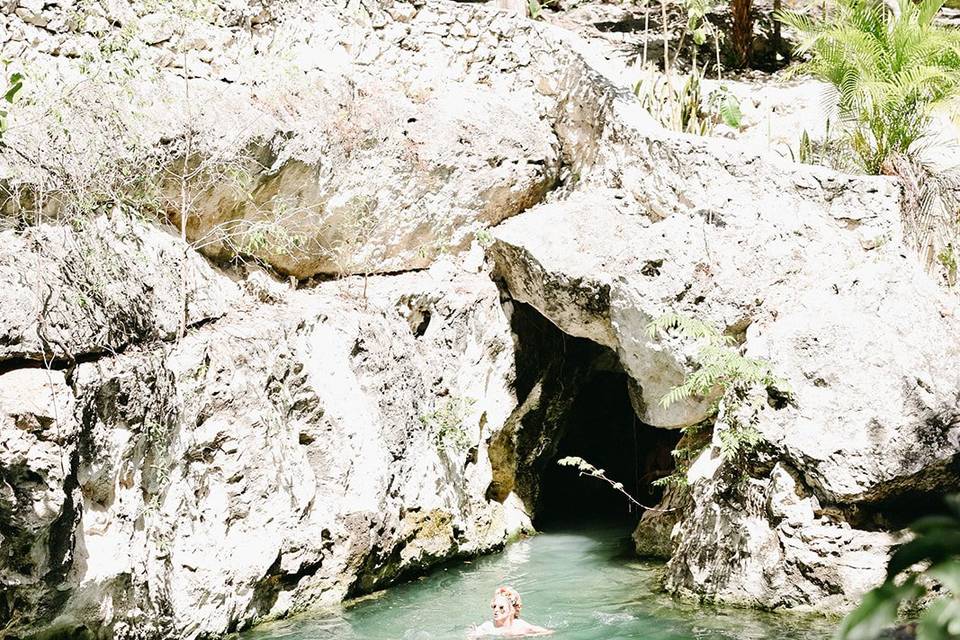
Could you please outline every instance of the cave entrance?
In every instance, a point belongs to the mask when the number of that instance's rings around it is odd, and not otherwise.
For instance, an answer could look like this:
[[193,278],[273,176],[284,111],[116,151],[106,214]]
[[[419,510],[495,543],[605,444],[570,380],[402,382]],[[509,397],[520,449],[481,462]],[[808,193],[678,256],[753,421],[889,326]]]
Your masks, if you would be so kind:
[[504,435],[491,443],[490,452],[495,476],[487,495],[501,501],[512,490],[518,494],[533,517],[535,528],[542,530],[596,522],[636,523],[642,511],[632,506],[625,497],[604,481],[580,474],[575,468],[557,465],[559,459],[575,455],[602,470],[641,503],[652,507],[660,500],[662,490],[651,483],[673,471],[672,451],[680,437],[679,431],[654,428],[639,421],[631,403],[628,379],[614,351],[589,340],[566,335],[530,306],[512,301],[511,323],[516,336],[517,358],[517,394],[522,406]]
[[673,463],[670,453],[676,443],[678,434],[644,425],[636,417],[628,395],[628,378],[623,372],[599,370],[586,378],[579,387],[567,413],[553,454],[548,456],[540,474],[540,492],[535,514],[535,526],[539,529],[558,527],[583,521],[628,521],[633,525],[642,512],[605,481],[581,474],[574,468],[557,464],[557,460],[570,456],[580,457],[603,471],[608,478],[623,485],[624,489],[638,501],[649,506],[655,505],[661,497],[661,490],[651,482],[670,473]]

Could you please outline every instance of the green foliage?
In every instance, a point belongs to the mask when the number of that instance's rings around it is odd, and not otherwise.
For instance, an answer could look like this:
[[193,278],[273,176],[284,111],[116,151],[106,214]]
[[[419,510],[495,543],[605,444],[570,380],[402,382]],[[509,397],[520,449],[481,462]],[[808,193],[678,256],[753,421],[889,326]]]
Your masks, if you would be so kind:
[[703,73],[695,69],[684,76],[676,76],[672,73],[661,74],[648,70],[634,86],[634,91],[643,107],[665,127],[677,131],[699,135],[709,135],[720,122],[739,129],[742,117],[739,101],[723,87],[704,96],[702,87]]
[[[690,34],[695,46],[703,45],[711,35],[720,35],[714,24],[708,19],[709,3],[705,0],[685,0],[684,4],[687,10],[687,21],[686,30]],[[696,47],[694,47],[694,56],[696,52]]]
[[682,336],[689,339],[705,339],[710,343],[720,343],[728,345],[735,344],[731,337],[722,335],[715,327],[694,318],[680,314],[668,312],[651,321],[646,328],[646,333],[649,338],[653,339],[672,330],[676,330]]
[[900,0],[898,17],[881,0],[837,0],[834,10],[824,18],[816,19],[797,11],[780,12],[777,17],[785,24],[798,30],[803,35],[796,51],[810,54],[812,59],[797,68],[831,83],[836,89],[841,117],[849,124],[847,142],[861,165],[869,173],[880,173],[891,156],[916,154],[918,142],[925,136],[934,109],[941,108],[956,114],[956,99],[960,91],[960,30],[934,23],[944,0]]
[[[684,0],[684,5],[687,11],[687,18],[686,31],[690,36],[693,43],[692,52],[692,59],[693,67],[697,68],[697,56],[699,47],[705,44],[711,37],[714,41],[716,49],[719,53],[720,41],[725,37],[722,32],[709,18],[710,3],[706,0]],[[719,58],[718,61],[718,75],[719,73]]]
[[625,491],[623,484],[606,477],[604,469],[600,469],[594,466],[584,459],[576,456],[568,456],[558,460],[557,464],[561,466],[566,466],[573,467],[582,473],[606,481],[616,490],[621,492]]
[[[674,403],[693,396],[708,397],[715,394],[719,399],[714,407],[714,413],[721,414],[725,428],[717,432],[721,456],[728,460],[739,459],[761,443],[761,434],[750,421],[744,422],[736,415],[745,404],[750,391],[756,387],[773,388],[788,397],[790,392],[787,383],[775,376],[769,363],[741,355],[735,347],[735,341],[707,323],[675,313],[666,313],[647,325],[647,335],[651,338],[674,331],[685,338],[698,341],[701,345],[695,358],[698,367],[684,379],[683,383],[674,387],[660,399],[661,406],[668,407]],[[677,472],[685,473],[694,456],[689,452],[681,452],[689,457],[684,467],[678,458]],[[663,479],[663,484],[676,483],[676,480]],[[758,407],[753,407],[752,416],[756,415]]]
[[543,10],[544,9],[554,4],[555,0],[528,0],[528,8],[531,19],[536,20],[542,18]]
[[960,495],[953,495],[946,498],[950,513],[922,518],[913,523],[910,528],[915,535],[913,539],[899,547],[889,559],[885,583],[865,595],[861,603],[844,621],[837,635],[837,640],[873,640],[882,631],[896,622],[898,610],[903,604],[912,603],[931,592],[929,585],[933,582],[937,584],[935,592],[940,594],[926,609],[918,622],[916,636],[918,640],[947,640],[960,637]]
[[702,343],[696,357],[698,368],[686,377],[683,383],[673,388],[659,400],[662,407],[666,407],[692,396],[706,396],[718,391],[723,395],[729,392],[744,392],[755,386],[785,388],[784,382],[775,377],[769,364],[764,361],[745,357],[733,348],[734,342],[730,336],[723,335],[715,328],[701,321],[677,314],[667,313],[650,323],[647,328],[647,335],[652,338],[675,329],[685,338],[697,340]]
[[475,235],[476,239],[481,246],[481,247],[486,248],[490,247],[494,242],[495,240],[491,232],[486,228],[477,231]]
[[718,388],[724,393],[731,391],[746,391],[755,386],[776,387],[781,384],[773,374],[769,364],[761,360],[744,357],[726,344],[708,343],[701,347],[697,356],[698,368],[686,377],[683,383],[672,389],[659,401],[664,407],[693,395],[706,396]]
[[[5,83],[5,87],[2,88],[3,92],[2,101],[0,101],[0,141],[2,141],[2,136],[6,132],[8,125],[7,119],[9,114],[9,106],[13,104],[23,87],[24,77],[22,73],[14,72],[7,77]],[[5,71],[9,67],[10,61],[4,61],[3,66]]]
[[476,401],[471,398],[450,397],[438,405],[433,412],[420,417],[421,421],[427,429],[433,432],[437,446],[451,445],[458,450],[466,450],[471,444],[464,423],[469,416],[473,406]]
[[809,135],[806,129],[804,129],[801,135],[798,150],[799,155],[798,160],[801,163],[810,164],[813,159],[813,146]]
[[718,433],[718,437],[721,456],[727,460],[731,460],[736,459],[755,448],[762,441],[762,437],[759,431],[753,426],[748,424],[733,428],[723,430]]
[[710,434],[703,424],[695,424],[682,429],[682,436],[675,449],[670,452],[674,460],[674,469],[672,473],[650,483],[654,486],[684,490],[688,487],[687,473],[691,464],[710,443]]
[[952,244],[948,244],[937,256],[937,259],[946,272],[948,281],[952,284],[956,280],[958,264],[957,257]]
[[668,489],[686,490],[689,486],[687,481],[686,474],[687,469],[681,470],[678,467],[674,472],[666,476],[657,479],[651,482],[652,486]]
[[717,112],[724,123],[731,128],[738,129],[741,127],[743,117],[739,101],[729,92],[717,93],[718,98]]

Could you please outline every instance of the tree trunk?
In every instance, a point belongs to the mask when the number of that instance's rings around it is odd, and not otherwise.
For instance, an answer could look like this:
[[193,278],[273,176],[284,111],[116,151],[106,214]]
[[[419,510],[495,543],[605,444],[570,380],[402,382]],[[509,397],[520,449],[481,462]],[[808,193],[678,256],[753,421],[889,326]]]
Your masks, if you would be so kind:
[[774,0],[773,8],[774,12],[772,18],[774,31],[773,32],[773,51],[776,53],[782,53],[783,44],[781,32],[781,23],[776,17],[779,13],[782,7],[782,0]]
[[752,0],[731,0],[731,10],[732,16],[731,37],[735,66],[741,68],[749,66],[752,56],[753,32],[753,22],[751,12]]

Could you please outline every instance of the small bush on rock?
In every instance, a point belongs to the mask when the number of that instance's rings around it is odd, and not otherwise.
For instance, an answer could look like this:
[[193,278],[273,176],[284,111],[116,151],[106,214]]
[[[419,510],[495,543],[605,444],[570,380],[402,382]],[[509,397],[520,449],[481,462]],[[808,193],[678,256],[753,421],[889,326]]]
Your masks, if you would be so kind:
[[837,92],[840,115],[849,125],[847,141],[859,162],[869,174],[896,173],[889,164],[894,157],[915,154],[929,127],[933,110],[941,107],[955,115],[960,91],[960,29],[935,24],[935,19],[943,5],[943,0],[900,0],[895,11],[879,0],[838,0],[830,14],[818,19],[798,11],[788,11],[778,14],[778,20],[800,32],[802,39],[796,48],[798,53],[811,55],[810,60],[798,67],[796,71],[809,73],[832,84]]
[[[685,339],[698,341],[700,346],[695,359],[698,367],[685,378],[682,384],[676,386],[661,398],[660,404],[665,407],[693,396],[718,398],[713,407],[714,427],[721,454],[725,460],[739,460],[760,444],[762,438],[754,423],[760,407],[756,406],[757,396],[751,393],[758,388],[775,389],[780,396],[789,397],[790,391],[786,382],[774,375],[770,364],[762,360],[745,357],[735,348],[735,341],[707,323],[675,313],[667,313],[653,321],[646,327],[649,338],[673,332]],[[695,451],[688,446],[674,450],[672,454],[677,462],[675,474],[656,481],[662,486],[684,486],[687,468],[708,443],[689,437],[703,425],[695,425],[684,430],[684,441],[703,443]]]
[[466,450],[471,444],[469,436],[464,425],[472,410],[475,400],[470,398],[451,397],[440,403],[436,407],[431,413],[421,416],[420,420],[428,430],[432,432],[437,446],[441,447],[448,444],[459,450]]

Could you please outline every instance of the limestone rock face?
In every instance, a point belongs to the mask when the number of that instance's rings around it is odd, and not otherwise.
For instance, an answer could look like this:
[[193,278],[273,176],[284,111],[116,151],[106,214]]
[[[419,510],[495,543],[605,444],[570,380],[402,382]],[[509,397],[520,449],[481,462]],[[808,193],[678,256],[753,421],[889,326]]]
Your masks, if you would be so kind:
[[[674,532],[666,586],[676,592],[755,605],[844,608],[879,579],[891,538],[868,530],[897,527],[881,515],[912,495],[935,496],[960,486],[956,463],[960,445],[960,376],[951,364],[960,353],[957,299],[930,279],[903,240],[897,189],[885,178],[843,176],[819,167],[793,165],[744,147],[659,131],[611,86],[605,96],[596,83],[593,94],[581,90],[578,111],[563,113],[557,127],[564,148],[575,148],[577,188],[502,223],[489,252],[511,296],[534,307],[564,331],[611,347],[632,379],[632,401],[639,418],[650,425],[675,429],[707,419],[711,398],[694,398],[663,408],[657,401],[694,367],[692,345],[675,338],[649,337],[647,323],[668,311],[708,321],[736,339],[745,355],[766,359],[795,392],[794,403],[763,402],[756,426],[765,441],[765,463],[745,472],[719,460],[714,471],[691,478],[691,500],[679,515],[647,517],[636,534],[660,538],[637,542],[645,553],[663,554],[666,532]],[[802,514],[792,513],[795,494],[806,500]],[[718,442],[705,455],[717,456]]]
[[[721,460],[715,440],[688,473],[690,492],[674,512],[645,517],[637,534],[648,553],[672,555],[665,584],[676,593],[764,606],[844,607],[877,579],[903,502],[958,488],[960,312],[955,297],[929,279],[904,243],[896,184],[792,163],[743,145],[664,132],[606,72],[604,62],[559,31],[488,8],[418,2],[221,3],[207,23],[175,28],[136,3],[105,3],[78,26],[57,3],[23,3],[25,11],[0,17],[0,55],[34,65],[34,99],[12,107],[0,160],[4,239],[0,253],[0,419],[1,613],[20,615],[5,631],[19,636],[43,627],[79,625],[120,638],[209,636],[369,590],[441,559],[490,550],[530,523],[522,501],[536,502],[536,480],[563,428],[556,419],[533,438],[523,425],[564,413],[566,380],[550,369],[525,373],[526,394],[517,408],[517,353],[505,310],[526,303],[566,334],[593,341],[581,363],[626,373],[631,404],[642,423],[667,430],[687,427],[710,418],[712,398],[691,398],[665,408],[658,400],[694,368],[695,346],[676,338],[650,337],[647,324],[666,311],[684,313],[722,328],[746,355],[766,359],[794,391],[789,404],[760,393],[756,426],[764,441],[747,467]],[[295,291],[260,274],[239,285],[200,256],[253,258],[293,276],[423,272],[332,281]],[[121,215],[82,217],[76,193],[116,196],[184,226],[190,243]],[[501,292],[470,254],[446,261],[492,224],[483,237]],[[43,118],[52,99],[69,126],[16,126]],[[187,337],[171,342],[181,318],[185,282]],[[123,81],[86,82],[91,74]]]
[[[496,291],[482,276],[455,277],[448,287],[428,276],[374,284],[364,313],[361,299],[337,299],[345,290],[293,292],[286,301],[254,315],[230,316],[171,347],[138,352],[78,368],[75,388],[91,444],[77,471],[86,506],[77,529],[84,541],[74,565],[73,590],[63,615],[85,622],[98,621],[97,607],[106,595],[114,599],[114,615],[102,622],[118,635],[179,629],[184,634],[212,634],[316,604],[333,604],[349,594],[368,591],[407,572],[456,555],[475,554],[501,545],[507,534],[506,507],[482,497],[491,475],[484,440],[503,424],[512,402],[507,379],[512,366],[509,334],[504,332]],[[403,315],[411,310],[429,314],[429,322],[411,325]],[[463,408],[446,423],[437,418],[451,401]]]
[[223,315],[239,295],[238,287],[227,278],[217,277],[208,263],[193,251],[186,251],[171,234],[120,213],[87,220],[80,229],[52,224],[0,232],[0,360],[14,358],[57,359],[116,350],[132,342],[171,337],[177,332],[183,313],[188,326]]
[[81,496],[74,476],[76,468],[79,425],[74,418],[74,398],[61,372],[38,369],[18,369],[0,375],[0,519],[3,523],[0,533],[0,584],[5,594],[0,600],[0,618],[16,627],[19,620],[30,622],[33,617],[55,614],[63,599],[56,587],[68,572],[73,558],[74,534],[79,516]]
[[[120,638],[213,635],[373,589],[444,559],[489,551],[531,524],[515,494],[489,501],[484,495],[493,478],[486,444],[502,428],[516,405],[512,383],[515,367],[513,342],[496,288],[486,273],[442,263],[425,272],[360,281],[342,280],[299,292],[252,277],[242,293],[228,278],[210,269],[211,287],[232,290],[234,308],[218,320],[190,329],[184,340],[145,342],[62,369],[16,368],[0,376],[0,514],[3,518],[0,580],[6,632],[18,635],[40,628],[87,629]],[[148,235],[141,248],[150,255],[163,240]],[[121,254],[138,246],[125,236],[113,245]],[[127,222],[116,219],[102,223],[114,231]],[[86,344],[78,333],[75,349]]]
[[886,532],[860,530],[824,509],[816,496],[808,491],[788,467],[778,462],[766,477],[741,477],[738,471],[725,464],[710,450],[690,469],[694,480],[690,493],[690,506],[679,525],[666,578],[666,588],[681,594],[714,599],[746,606],[808,608],[814,604],[821,610],[841,610],[849,607],[852,600],[884,580],[887,553],[897,537]]
[[[427,98],[389,89],[390,81],[378,78],[365,85],[351,85],[349,94],[337,97],[342,108],[309,128],[299,121],[291,132],[279,130],[257,146],[258,155],[269,157],[273,162],[253,165],[241,188],[221,183],[195,195],[199,204],[188,224],[189,235],[209,255],[227,258],[240,252],[262,258],[282,272],[301,278],[317,274],[377,273],[427,267],[440,253],[466,249],[475,233],[539,202],[558,179],[559,159],[554,134],[529,106],[477,84],[454,84],[438,88]],[[256,229],[270,241],[257,243]],[[317,141],[318,128],[327,128]]]
[[[103,26],[102,46],[88,34],[62,36],[81,51],[68,57],[35,46],[23,52],[0,47],[0,53],[22,58],[40,72],[29,90],[47,102],[74,85],[61,122],[48,122],[44,128],[11,126],[10,145],[32,153],[0,152],[0,210],[33,218],[37,184],[46,185],[48,215],[68,207],[60,193],[81,190],[125,194],[156,209],[179,227],[184,220],[190,244],[213,258],[254,257],[293,277],[385,273],[426,267],[439,255],[466,250],[474,234],[538,203],[561,177],[561,154],[543,96],[532,87],[494,77],[517,68],[530,79],[534,57],[552,58],[556,43],[540,42],[521,20],[491,11],[400,2],[374,7],[274,1],[263,20],[214,4],[212,20],[201,20],[175,3],[168,11],[149,13],[138,3],[122,7],[125,15],[99,17],[131,25],[126,33]],[[27,122],[45,118],[42,108],[25,106],[12,117]],[[106,56],[102,50],[121,40],[125,56]],[[111,178],[132,175],[142,178],[135,182]],[[95,62],[79,63],[80,52]],[[62,137],[79,140],[65,147]],[[123,83],[102,79],[123,76]]]

